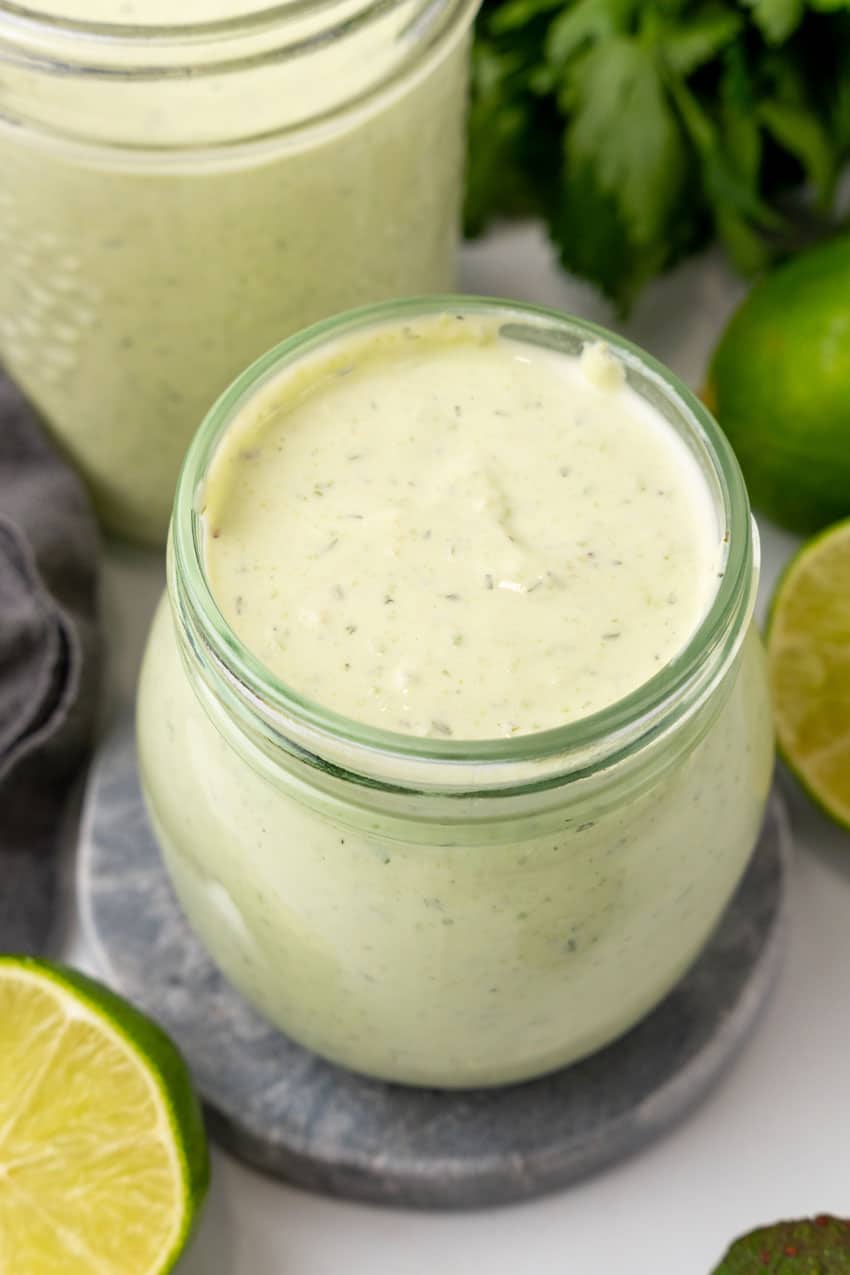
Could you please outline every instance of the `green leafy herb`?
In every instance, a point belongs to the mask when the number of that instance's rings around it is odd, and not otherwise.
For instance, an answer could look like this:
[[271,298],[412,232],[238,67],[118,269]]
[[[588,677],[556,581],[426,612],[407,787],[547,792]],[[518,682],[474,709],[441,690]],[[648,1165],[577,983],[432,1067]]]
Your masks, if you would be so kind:
[[847,1275],[850,1270],[850,1222],[825,1215],[812,1219],[780,1223],[754,1231],[742,1237],[733,1244],[713,1275]]
[[479,234],[496,215],[542,214],[565,267],[596,282],[625,309],[648,280],[718,234],[740,270],[751,274],[794,248],[803,235],[800,217],[790,211],[789,192],[806,187],[813,193],[804,234],[831,228],[837,175],[850,150],[850,0],[483,0],[474,49],[466,218],[468,234]]

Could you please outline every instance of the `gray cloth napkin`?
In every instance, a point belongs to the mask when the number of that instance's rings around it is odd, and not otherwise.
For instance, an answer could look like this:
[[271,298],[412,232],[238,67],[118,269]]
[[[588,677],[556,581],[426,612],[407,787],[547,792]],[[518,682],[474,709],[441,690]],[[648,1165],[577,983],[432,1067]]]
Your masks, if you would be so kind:
[[96,616],[98,536],[88,497],[79,479],[48,443],[33,409],[0,372],[0,951],[31,952],[43,950],[51,928],[56,896],[57,868],[54,853],[70,788],[91,742],[97,696],[98,638]]

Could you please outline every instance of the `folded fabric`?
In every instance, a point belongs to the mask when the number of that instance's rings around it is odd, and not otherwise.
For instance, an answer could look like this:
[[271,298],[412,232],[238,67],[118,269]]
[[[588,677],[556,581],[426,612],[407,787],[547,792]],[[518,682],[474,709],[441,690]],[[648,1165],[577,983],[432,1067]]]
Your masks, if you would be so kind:
[[0,373],[0,951],[39,951],[47,941],[55,904],[57,871],[54,852],[70,787],[85,758],[94,726],[98,683],[97,581],[98,533],[88,497],[78,477],[47,441],[36,415],[15,387]]

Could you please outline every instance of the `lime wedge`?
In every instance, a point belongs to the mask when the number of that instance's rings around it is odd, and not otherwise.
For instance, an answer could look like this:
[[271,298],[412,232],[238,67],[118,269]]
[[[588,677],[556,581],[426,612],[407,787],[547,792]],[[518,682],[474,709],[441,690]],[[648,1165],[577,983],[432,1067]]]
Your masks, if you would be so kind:
[[0,1270],[20,1275],[156,1275],[171,1270],[186,1243],[208,1183],[209,1165],[202,1118],[185,1063],[168,1037],[148,1019],[98,983],[74,971],[23,957],[0,956]]
[[836,821],[850,828],[850,520],[845,520],[819,534],[800,549],[782,576],[773,600],[767,635],[768,663],[779,747],[783,757],[818,804]]

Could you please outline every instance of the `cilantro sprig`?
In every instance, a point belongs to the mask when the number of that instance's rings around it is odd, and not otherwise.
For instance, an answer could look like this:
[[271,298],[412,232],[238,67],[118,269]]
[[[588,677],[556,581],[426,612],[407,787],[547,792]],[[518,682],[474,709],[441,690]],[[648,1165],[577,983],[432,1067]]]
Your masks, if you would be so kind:
[[[832,223],[837,176],[850,151],[850,0],[483,0],[474,46],[466,216],[468,234],[480,233],[494,216],[530,212],[544,216],[565,268],[595,281],[625,309],[648,280],[717,235],[740,270],[751,275]],[[789,209],[789,191],[807,190],[806,221]]]

